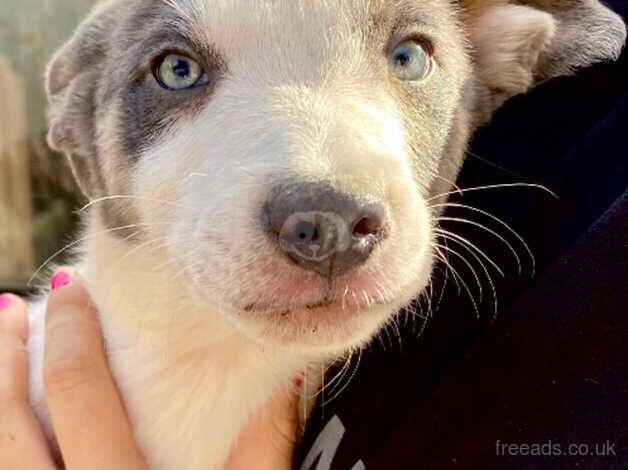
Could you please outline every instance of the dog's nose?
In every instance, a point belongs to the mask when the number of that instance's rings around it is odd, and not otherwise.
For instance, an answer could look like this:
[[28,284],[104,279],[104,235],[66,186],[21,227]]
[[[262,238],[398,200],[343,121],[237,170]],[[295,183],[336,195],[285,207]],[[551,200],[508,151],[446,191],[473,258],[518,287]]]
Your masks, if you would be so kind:
[[293,261],[304,268],[315,271],[328,279],[348,271],[362,264],[368,259],[378,242],[383,240],[387,231],[385,206],[378,202],[361,199],[334,189],[330,184],[320,183],[293,183],[277,186],[271,191],[262,216],[264,228],[277,242],[284,253]]

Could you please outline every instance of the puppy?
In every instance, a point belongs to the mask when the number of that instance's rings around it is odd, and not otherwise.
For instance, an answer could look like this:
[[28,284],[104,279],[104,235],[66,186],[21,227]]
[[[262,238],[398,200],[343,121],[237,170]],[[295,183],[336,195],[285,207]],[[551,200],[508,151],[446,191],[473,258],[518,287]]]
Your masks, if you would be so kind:
[[[530,0],[511,4],[504,1],[394,0],[109,0],[99,4],[49,64],[46,86],[50,101],[50,146],[67,154],[78,183],[91,202],[85,218],[85,235],[76,269],[84,276],[100,315],[109,361],[148,465],[154,469],[221,469],[241,429],[269,398],[305,370],[316,370],[365,345],[400,310],[423,292],[430,278],[434,257],[434,219],[460,168],[469,136],[509,97],[526,91],[539,81],[618,56],[626,36],[624,22],[595,0]],[[42,372],[44,303],[31,306],[31,400],[41,420],[47,425]]]

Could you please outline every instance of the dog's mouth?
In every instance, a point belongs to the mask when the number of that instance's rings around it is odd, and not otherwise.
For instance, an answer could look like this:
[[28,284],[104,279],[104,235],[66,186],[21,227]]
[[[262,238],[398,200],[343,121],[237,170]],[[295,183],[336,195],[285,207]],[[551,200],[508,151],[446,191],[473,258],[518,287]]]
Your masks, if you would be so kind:
[[244,311],[248,313],[253,312],[262,312],[275,311],[279,310],[283,313],[288,313],[293,310],[298,309],[316,310],[330,307],[334,305],[334,301],[327,299],[322,299],[319,301],[298,305],[283,306],[275,305],[268,305],[252,303],[244,307]]
[[[357,275],[348,273],[337,279],[318,277],[313,281],[311,277],[300,278],[296,275],[292,277],[291,282],[286,283],[286,289],[269,289],[265,292],[258,292],[258,298],[253,295],[232,305],[243,314],[271,318],[275,318],[292,314],[299,316],[311,314],[324,315],[341,315],[345,314],[354,315],[372,308],[390,304],[395,301],[396,291],[388,287],[390,283],[378,273],[362,273]],[[307,275],[305,269],[302,274]]]
[[236,317],[237,323],[249,335],[265,343],[292,348],[301,353],[311,354],[336,354],[367,341],[389,314],[393,312],[398,306],[388,299],[365,299],[361,301],[343,302],[341,298],[322,298],[313,301],[285,303],[278,301],[270,303],[250,303],[240,308],[240,315]]
[[276,314],[280,316],[286,316],[296,311],[304,311],[315,312],[328,310],[331,311],[340,311],[349,313],[366,309],[375,306],[379,306],[386,305],[390,303],[387,299],[381,298],[365,299],[361,302],[355,301],[350,302],[328,298],[319,299],[321,300],[299,304],[272,304],[252,303],[247,305],[242,309],[246,313],[253,313]]

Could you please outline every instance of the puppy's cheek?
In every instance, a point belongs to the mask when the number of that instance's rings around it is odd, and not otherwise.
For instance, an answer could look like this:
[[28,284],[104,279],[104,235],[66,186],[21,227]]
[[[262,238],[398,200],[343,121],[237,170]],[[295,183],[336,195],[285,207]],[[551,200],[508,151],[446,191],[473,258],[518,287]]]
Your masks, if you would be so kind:
[[[255,275],[255,267],[264,263],[264,255],[267,251],[260,227],[259,217],[255,217],[255,202],[258,198],[254,191],[239,184],[227,175],[222,178],[232,181],[230,187],[224,187],[224,183],[204,174],[193,181],[188,182],[179,203],[177,222],[173,225],[170,237],[171,250],[182,271],[197,294],[209,302],[224,305],[241,296],[243,292],[252,290],[251,277]],[[250,186],[256,189],[260,184]]]
[[381,256],[371,275],[378,280],[378,289],[388,301],[389,311],[386,317],[382,319],[383,324],[387,321],[401,309],[407,306],[415,299],[425,293],[431,277],[434,262],[433,255],[433,223],[426,200],[419,194],[418,188],[409,185],[405,188],[401,187],[399,193],[391,195],[391,201],[396,202],[397,230],[390,238],[390,245],[381,250]]
[[180,196],[182,187],[190,171],[181,161],[177,154],[173,152],[169,146],[156,145],[143,151],[137,158],[132,176],[133,180],[132,185],[135,205],[138,209],[142,230],[154,236],[165,237],[175,228],[189,229],[187,225],[181,228],[180,224],[185,221],[181,216],[180,210],[181,204]]
[[427,202],[420,193],[418,189],[411,181],[407,181],[405,185],[400,185],[397,191],[391,195],[391,199],[396,210],[396,231],[393,235],[391,242],[391,259],[396,271],[390,277],[390,281],[395,283],[395,285],[404,287],[411,284],[423,283],[425,276],[425,271],[431,270],[431,263],[430,256],[432,240],[432,226],[433,222],[429,211]]

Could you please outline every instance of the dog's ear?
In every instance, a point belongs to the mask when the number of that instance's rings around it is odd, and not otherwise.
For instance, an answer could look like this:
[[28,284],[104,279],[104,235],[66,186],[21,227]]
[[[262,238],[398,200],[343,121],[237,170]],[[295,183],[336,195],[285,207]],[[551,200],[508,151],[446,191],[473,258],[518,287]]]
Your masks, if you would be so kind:
[[46,88],[49,104],[49,122],[48,142],[50,147],[67,155],[75,177],[82,191],[89,197],[96,197],[95,188],[100,187],[100,182],[93,180],[98,177],[94,167],[96,163],[95,134],[95,96],[107,50],[112,27],[115,23],[113,1],[98,4],[85,21],[81,24],[72,37],[53,57],[47,68],[46,77]]
[[557,23],[551,14],[527,6],[504,4],[491,7],[478,13],[476,17],[470,19],[469,31],[476,68],[480,79],[488,88],[510,96],[527,91],[534,81],[534,74],[541,56],[550,46],[557,32]]
[[525,92],[537,82],[557,76],[569,74],[579,68],[603,61],[617,59],[626,40],[626,27],[621,18],[596,0],[525,0],[516,4],[509,3],[504,0],[467,0],[469,34],[473,50],[474,58],[481,85],[490,98],[492,109],[485,109],[483,113],[491,113],[511,96]]
[[627,34],[626,25],[620,16],[612,11],[597,0],[524,0],[531,7],[543,10],[551,14],[556,22],[556,33],[553,40],[545,51],[541,55],[535,71],[536,78],[541,80],[557,76],[570,74],[579,69],[599,62],[610,61],[618,59],[625,44]]

